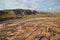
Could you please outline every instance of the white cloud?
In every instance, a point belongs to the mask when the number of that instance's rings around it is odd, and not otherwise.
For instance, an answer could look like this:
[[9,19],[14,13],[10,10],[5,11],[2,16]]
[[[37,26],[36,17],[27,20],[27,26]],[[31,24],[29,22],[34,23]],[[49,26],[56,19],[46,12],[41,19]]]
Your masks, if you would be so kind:
[[57,7],[50,7],[48,10],[51,12],[56,12],[60,11],[60,6],[55,6]]
[[48,0],[50,1],[46,0],[47,1],[43,0],[1,0],[0,3],[0,9],[12,9],[16,8],[20,8],[24,9],[22,8],[26,9],[30,9],[41,10],[45,11],[44,10],[46,11],[47,9],[49,11],[57,9],[58,8],[54,8],[51,6],[55,4],[57,0],[56,1],[54,0]]
[[53,11],[60,11],[60,6],[57,6],[53,8]]
[[56,7],[53,8],[55,9],[59,9],[60,7],[60,6],[56,6]]

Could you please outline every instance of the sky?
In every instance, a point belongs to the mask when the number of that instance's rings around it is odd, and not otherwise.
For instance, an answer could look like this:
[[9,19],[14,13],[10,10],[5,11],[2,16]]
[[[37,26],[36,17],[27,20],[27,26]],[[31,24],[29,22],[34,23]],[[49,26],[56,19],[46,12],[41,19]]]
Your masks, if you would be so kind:
[[40,11],[51,12],[60,12],[60,0],[0,0],[0,10],[13,9],[18,9],[16,8],[21,9],[28,9]]

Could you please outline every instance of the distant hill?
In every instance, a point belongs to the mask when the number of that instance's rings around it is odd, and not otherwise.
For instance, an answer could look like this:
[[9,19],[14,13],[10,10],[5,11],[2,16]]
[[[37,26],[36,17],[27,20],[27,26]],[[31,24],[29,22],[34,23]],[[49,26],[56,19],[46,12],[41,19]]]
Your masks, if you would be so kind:
[[[9,10],[0,10],[0,20],[11,19],[18,18],[22,18],[29,17],[27,18],[31,17],[51,17],[56,16],[56,12],[54,15],[54,13],[46,12],[39,12],[35,10],[23,9],[13,9]],[[60,13],[59,14],[60,16]],[[36,16],[34,16],[34,15],[35,15]]]

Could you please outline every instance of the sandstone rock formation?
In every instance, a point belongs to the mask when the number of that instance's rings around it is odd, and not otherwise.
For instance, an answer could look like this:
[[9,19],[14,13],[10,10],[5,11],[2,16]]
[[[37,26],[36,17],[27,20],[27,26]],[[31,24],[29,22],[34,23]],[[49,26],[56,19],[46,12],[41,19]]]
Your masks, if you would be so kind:
[[[36,20],[28,21],[20,23],[19,24],[15,23],[17,25],[12,25],[10,24],[2,26],[0,26],[0,40],[60,40],[60,18],[52,18],[50,19],[44,19]],[[15,20],[15,22],[16,22],[16,21]],[[18,22],[19,22],[19,21],[18,20]],[[13,24],[13,23],[12,22],[12,24]]]

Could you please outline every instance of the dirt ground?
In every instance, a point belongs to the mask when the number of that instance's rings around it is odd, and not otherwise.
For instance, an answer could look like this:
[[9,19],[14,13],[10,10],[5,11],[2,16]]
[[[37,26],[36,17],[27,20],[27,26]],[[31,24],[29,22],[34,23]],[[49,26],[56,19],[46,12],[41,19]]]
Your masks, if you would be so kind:
[[16,25],[12,25],[13,23],[12,24],[1,26],[0,24],[0,40],[60,40],[60,18],[53,18],[49,19],[45,19],[35,20],[23,22],[19,23],[19,21],[14,23],[18,23]]

